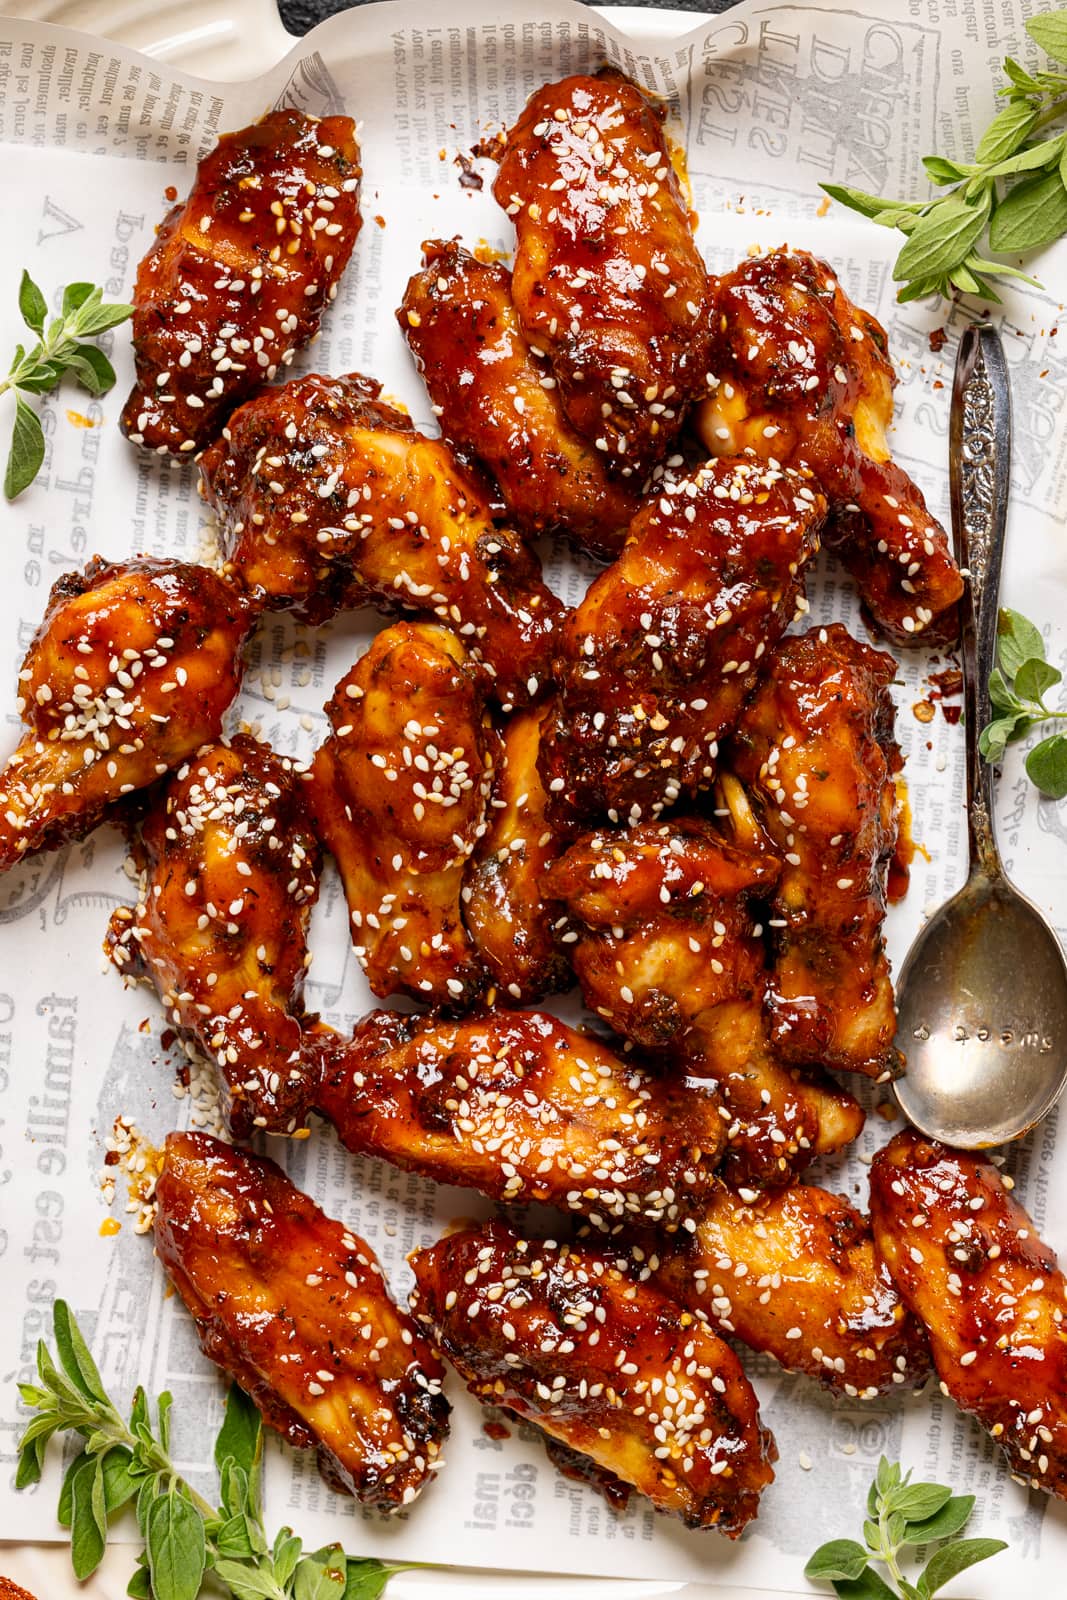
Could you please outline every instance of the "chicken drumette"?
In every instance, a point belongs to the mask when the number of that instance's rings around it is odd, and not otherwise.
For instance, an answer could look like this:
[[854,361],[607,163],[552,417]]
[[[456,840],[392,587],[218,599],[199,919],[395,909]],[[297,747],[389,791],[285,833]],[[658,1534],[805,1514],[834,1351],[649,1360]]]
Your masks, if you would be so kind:
[[144,818],[134,853],[144,873],[139,904],[113,913],[105,947],[125,976],[144,980],[156,987],[173,1024],[215,1062],[226,1089],[228,1122],[236,1138],[248,1139],[256,1128],[290,1134],[302,1124],[315,1068],[302,1025],[302,991],[307,964],[307,924],[318,889],[320,852],[308,818],[307,784],[302,770],[249,737],[242,735],[204,749],[175,775]]
[[81,574],[67,574],[54,583],[45,615],[25,657],[19,676],[18,706],[28,730],[0,773],[0,871],[12,866],[26,855],[88,833],[121,798],[150,784],[220,734],[223,715],[239,688],[242,670],[241,649],[253,620],[249,606],[236,592],[207,569],[170,560],[138,559],[111,565],[96,557]]
[[854,640],[839,623],[784,640],[765,661],[766,678],[738,722],[728,758],[736,774],[747,785],[764,824],[784,858],[770,922],[776,948],[767,1003],[773,1046],[783,1061],[819,1061],[828,1067],[881,1077],[894,1069],[895,1004],[883,936],[886,868],[897,841],[897,801],[893,774],[901,762],[893,739],[894,711],[888,688],[897,670],[892,657]]
[[421,372],[444,435],[460,455],[484,466],[498,487],[508,517],[521,530],[535,535],[558,526],[581,548],[606,559],[618,553],[639,502],[632,480],[610,476],[607,457],[573,428],[562,407],[558,384],[543,356],[535,356],[522,331],[511,297],[511,273],[499,263],[484,263],[456,242],[432,241],[424,245],[425,268],[410,279],[397,319]]
[[624,1221],[657,1223],[668,1231],[686,1224],[708,1199],[725,1129],[715,1101],[705,1092],[669,1084],[545,1013],[496,1011],[454,1023],[387,1012],[370,1013],[350,1040],[324,1044],[324,1070],[316,1104],[351,1150],[387,1159],[444,1183],[476,1188],[502,1202],[543,1201],[585,1216],[602,1228]]
[[770,1353],[785,1369],[807,1373],[837,1393],[866,1399],[927,1374],[930,1358],[922,1326],[903,1304],[883,1263],[876,1256],[869,1221],[846,1200],[816,1187],[797,1184],[783,1190],[745,1198],[724,1187],[719,1189],[691,1239],[677,1249],[659,1244],[646,1262],[666,1291],[692,1307],[702,1309],[719,1329],[754,1349]]
[[646,507],[635,517],[624,552],[593,584],[560,633],[556,671],[560,699],[542,737],[540,767],[554,822],[571,825],[607,812],[612,820],[645,821],[684,794],[710,787],[715,775],[719,739],[731,728],[762,669],[761,658],[795,617],[805,563],[816,550],[825,503],[803,474],[762,465],[752,457],[708,464],[690,477],[663,475]]
[[687,1310],[648,1282],[639,1282],[616,1258],[555,1241],[522,1239],[498,1221],[452,1235],[413,1256],[415,1317],[429,1330],[475,1397],[507,1409],[584,1459],[586,1475],[617,1502],[635,1488],[660,1511],[681,1517],[690,1527],[713,1528],[735,1539],[757,1512],[759,1495],[773,1477],[774,1439],[760,1422],[756,1397],[735,1355],[699,1315]]
[[194,1320],[203,1353],[233,1376],[258,1407],[265,1421],[295,1446],[316,1448],[321,1472],[331,1488],[386,1513],[411,1504],[437,1468],[450,1408],[441,1391],[443,1371],[435,1353],[411,1317],[394,1303],[371,1247],[322,1212],[272,1161],[236,1150],[203,1134],[171,1133],[157,1185],[156,1247],[162,1263]]
[[920,489],[891,458],[885,434],[892,418],[894,375],[882,326],[848,299],[828,264],[802,251],[778,250],[749,259],[713,282],[709,363],[713,393],[698,410],[697,427],[705,447],[715,455],[731,455],[750,448],[764,460],[808,466],[830,504],[825,543],[835,549],[856,581],[867,613],[880,630],[899,644],[933,643],[956,638],[962,581],[943,528],[929,512]]
[[327,710],[334,732],[316,754],[310,798],[319,835],[339,864],[349,908],[354,947],[374,993],[382,998],[401,991],[432,1005],[468,1006],[484,988],[485,971],[463,924],[460,897],[467,861],[485,829],[485,810],[492,781],[496,736],[483,709],[486,678],[452,630],[435,624],[402,622],[378,634],[367,652],[336,688]]
[[121,426],[131,441],[162,453],[191,453],[215,439],[230,412],[277,372],[311,338],[349,258],[360,230],[359,195],[361,170],[353,120],[343,115],[317,119],[283,108],[241,131],[225,135],[199,165],[191,195],[168,213],[137,273],[133,330],[137,381],[122,413]]
[[545,900],[545,873],[562,846],[546,817],[547,799],[537,766],[542,724],[548,712],[538,707],[513,715],[504,727],[494,786],[486,818],[486,832],[476,847],[466,871],[462,893],[464,922],[492,981],[512,1000],[526,1002],[571,985],[570,969],[562,950],[556,912]]
[[442,441],[420,435],[407,416],[378,398],[380,385],[357,375],[335,378],[311,375],[267,391],[241,408],[201,462],[202,490],[219,515],[229,574],[262,606],[292,610],[305,621],[320,623],[344,608],[367,604],[421,613],[454,627],[494,676],[496,694],[506,708],[532,700],[546,675],[562,606],[542,581],[539,564],[515,532],[495,526],[484,494]]
[[910,1129],[897,1135],[875,1158],[871,1171],[871,1206],[875,1243],[908,1307],[925,1325],[942,1391],[987,1428],[1021,1480],[1067,1499],[1067,1283],[1052,1249],[1040,1239],[1028,1214],[1010,1195],[1010,1180],[981,1155],[944,1148]]
[[508,137],[492,192],[515,223],[517,242],[511,294],[526,340],[550,362],[565,412],[576,429],[610,459],[615,470],[638,483],[666,453],[682,423],[689,401],[704,390],[707,369],[709,285],[664,132],[665,107],[653,104],[635,84],[609,70],[597,77],[576,75],[536,90]]

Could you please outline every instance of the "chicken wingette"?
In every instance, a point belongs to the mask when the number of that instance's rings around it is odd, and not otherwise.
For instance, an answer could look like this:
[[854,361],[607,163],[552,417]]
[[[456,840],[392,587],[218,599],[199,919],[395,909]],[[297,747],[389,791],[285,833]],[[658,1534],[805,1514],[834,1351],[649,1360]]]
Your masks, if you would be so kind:
[[710,1194],[725,1130],[711,1095],[663,1080],[546,1013],[500,1010],[455,1021],[374,1011],[360,1024],[351,1040],[325,1041],[316,1104],[350,1150],[379,1157],[443,1183],[471,1187],[504,1202],[543,1201],[586,1217],[604,1229],[624,1220],[654,1223],[668,1231],[690,1224]]
[[981,1155],[942,1147],[910,1129],[897,1135],[876,1157],[871,1167],[871,1210],[875,1244],[907,1306],[925,1326],[942,1391],[990,1432],[1019,1480],[1067,1499],[1067,1284],[1054,1251],[1042,1241],[1025,1209],[1011,1196],[1011,1180]]
[[772,1478],[777,1451],[772,1436],[760,1421],[756,1397],[735,1355],[702,1319],[647,1282],[638,1282],[614,1256],[550,1240],[521,1238],[499,1221],[451,1235],[411,1257],[416,1284],[412,1299],[414,1313],[479,1400],[508,1410],[588,1461],[590,1479],[620,1500],[630,1487],[648,1498],[658,1511],[678,1516],[690,1527],[714,1528],[734,1539],[757,1513],[760,1494]]
[[421,436],[407,415],[379,399],[380,385],[355,373],[342,377],[309,375],[265,391],[234,414],[224,435],[201,459],[202,492],[218,515],[228,574],[262,607],[291,610],[303,621],[320,624],[344,608],[366,605],[420,614],[455,628],[470,651],[484,660],[504,708],[531,702],[546,678],[562,606],[542,580],[539,563],[518,534],[495,524],[482,489],[441,440]]
[[307,926],[319,886],[320,850],[309,822],[306,771],[246,735],[204,748],[174,776],[143,817],[133,854],[144,875],[136,907],[120,907],[112,916],[105,948],[122,974],[154,985],[173,1025],[215,1063],[224,1086],[227,1121],[235,1136],[246,1141],[256,1129],[291,1134],[302,1126],[317,1058],[308,1054],[302,1007],[303,984],[308,963]]
[[929,1354],[922,1326],[906,1308],[874,1248],[870,1222],[845,1199],[814,1186],[797,1184],[775,1192],[742,1194],[720,1187],[692,1236],[678,1249],[659,1241],[646,1262],[665,1291],[695,1309],[701,1309],[718,1329],[755,1350],[770,1353],[786,1370],[806,1373],[836,1393],[867,1399],[923,1377],[929,1369]]
[[19,676],[18,709],[28,729],[0,772],[0,872],[32,853],[86,835],[124,797],[151,784],[220,734],[223,715],[239,689],[243,666],[241,652],[253,619],[246,601],[208,569],[176,561],[144,558],[113,564],[94,557],[83,573],[64,574],[53,586],[43,620],[28,649]]
[[762,670],[761,657],[776,643],[797,612],[804,566],[817,549],[825,502],[803,474],[772,468],[749,458],[709,463],[687,477],[665,472],[633,524],[621,556],[597,578],[559,633],[555,671],[558,704],[542,735],[540,766],[554,823],[571,827],[606,814],[613,821],[647,821],[679,798],[713,785],[720,741],[733,725]]
[[639,483],[666,454],[683,421],[689,401],[705,390],[709,326],[707,275],[665,135],[666,109],[616,72],[576,76],[537,89],[508,135],[492,192],[515,224],[517,240],[512,282],[513,301],[528,342],[546,356],[558,384],[563,408],[575,428],[612,462],[615,470]]
[[121,427],[132,442],[163,454],[185,455],[199,450],[218,436],[229,413],[278,372],[314,334],[351,254],[360,230],[360,156],[353,119],[341,115],[317,119],[291,108],[273,110],[252,126],[224,135],[199,164],[191,193],[167,214],[139,268],[134,293],[133,336],[137,380],[122,412]]
[[435,1352],[409,1314],[395,1304],[371,1247],[320,1210],[272,1161],[235,1149],[200,1133],[170,1133],[156,1190],[155,1238],[158,1256],[194,1320],[202,1350],[243,1387],[268,1424],[295,1446],[316,1448],[320,1470],[330,1487],[380,1511],[394,1511],[412,1503],[440,1465],[450,1408],[441,1391],[443,1372]]
[[765,680],[739,720],[727,759],[748,790],[763,826],[783,856],[769,924],[775,946],[767,1001],[772,1043],[781,1059],[884,1077],[895,1071],[895,1002],[883,936],[887,867],[897,845],[898,813],[894,774],[901,761],[893,738],[894,710],[889,688],[897,670],[893,658],[852,638],[841,624],[834,624],[783,640],[765,659]]
[[384,998],[400,991],[431,1005],[469,1006],[485,987],[486,971],[463,923],[460,897],[467,863],[486,826],[486,807],[492,783],[496,736],[484,710],[486,675],[468,656],[456,633],[437,624],[402,622],[381,632],[336,689],[326,708],[333,732],[315,755],[308,797],[319,835],[338,863],[348,903],[353,944],[374,995]]

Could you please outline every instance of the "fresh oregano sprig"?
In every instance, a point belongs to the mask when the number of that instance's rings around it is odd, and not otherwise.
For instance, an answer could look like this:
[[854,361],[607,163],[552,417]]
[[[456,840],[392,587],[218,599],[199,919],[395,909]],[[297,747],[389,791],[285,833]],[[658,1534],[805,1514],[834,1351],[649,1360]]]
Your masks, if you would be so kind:
[[[980,731],[979,752],[991,764],[1002,760],[1007,745],[1019,741],[1034,728],[1050,722],[1067,722],[1067,711],[1048,709],[1043,699],[1048,690],[1062,681],[1062,673],[1047,661],[1044,637],[1035,625],[1015,610],[1002,609],[998,615],[997,652],[998,665],[990,672],[988,687],[995,717]],[[1053,732],[1033,747],[1026,756],[1025,771],[1042,794],[1057,800],[1067,795],[1067,733]]]
[[[810,1580],[830,1583],[837,1594],[850,1600],[929,1600],[959,1573],[1007,1548],[1003,1541],[989,1538],[957,1538],[973,1512],[974,1495],[955,1496],[950,1488],[933,1483],[911,1483],[911,1475],[882,1456],[868,1495],[867,1516],[863,1526],[864,1543],[844,1538],[823,1544],[808,1561],[804,1573]],[[901,1551],[935,1545],[939,1546],[911,1581],[901,1571]],[[883,1566],[889,1577],[883,1577],[877,1568]]]
[[137,1388],[128,1424],[108,1397],[99,1372],[67,1303],[57,1300],[52,1314],[58,1363],[43,1341],[37,1350],[38,1385],[19,1385],[23,1402],[36,1412],[20,1441],[16,1485],[20,1490],[40,1480],[47,1445],[56,1433],[72,1432],[82,1437],[82,1447],[65,1471],[57,1516],[70,1531],[73,1571],[83,1581],[98,1567],[106,1546],[111,1516],[133,1504],[145,1547],[126,1592],[136,1600],[197,1600],[208,1571],[237,1600],[379,1600],[392,1574],[413,1565],[347,1556],[338,1544],[309,1553],[288,1527],[269,1542],[264,1528],[261,1499],[262,1424],[254,1405],[237,1385],[231,1387],[214,1453],[219,1476],[220,1505],[215,1507],[184,1479],[169,1455],[171,1395],[159,1395],[154,1428],[145,1392]]
[[28,349],[18,345],[7,378],[0,381],[0,394],[14,390],[16,406],[11,446],[4,479],[5,497],[14,500],[36,478],[45,457],[45,440],[39,416],[26,397],[50,392],[68,371],[93,396],[103,395],[113,387],[117,377],[109,360],[97,345],[85,342],[126,321],[134,313],[132,305],[103,302],[103,291],[90,283],[72,283],[63,290],[60,316],[47,323],[48,307],[42,291],[24,269],[19,290],[19,311],[29,331],[37,335],[37,342]]
[[[1067,234],[1067,129],[1053,126],[1067,118],[1067,73],[1054,70],[1028,71],[1010,57],[1003,62],[1007,83],[997,91],[1007,101],[982,134],[971,162],[954,162],[934,154],[922,159],[928,177],[946,192],[917,203],[891,199],[833,183],[821,186],[832,198],[878,223],[908,235],[893,268],[900,302],[939,294],[948,298],[957,290],[996,302],[1000,301],[989,280],[1019,278],[1032,284],[1037,281],[1004,261],[986,257],[980,248],[987,235],[989,251],[1020,256]],[[1057,63],[1067,63],[1067,10],[1033,16],[1025,24],[1029,37]]]

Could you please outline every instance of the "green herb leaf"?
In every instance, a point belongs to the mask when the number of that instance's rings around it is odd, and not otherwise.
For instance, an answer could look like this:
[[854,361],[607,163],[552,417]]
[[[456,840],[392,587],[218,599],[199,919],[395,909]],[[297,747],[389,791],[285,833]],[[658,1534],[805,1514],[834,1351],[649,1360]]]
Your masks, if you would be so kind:
[[1026,759],[1025,768],[1028,776],[1042,794],[1051,799],[1060,800],[1067,794],[1067,735],[1056,732],[1042,741],[1031,750]]
[[214,1571],[219,1580],[227,1586],[238,1600],[277,1600],[279,1593],[278,1585],[271,1573],[255,1567],[249,1567],[228,1559],[215,1561]]
[[295,1571],[302,1552],[302,1541],[288,1528],[282,1528],[276,1537],[273,1550],[273,1569],[276,1580],[283,1586],[287,1584]]
[[92,337],[123,323],[131,317],[134,309],[132,305],[116,303],[108,304],[99,303],[99,291],[94,290],[92,295],[86,301],[75,313],[71,320],[73,329],[82,337]]
[[1011,85],[1028,93],[1040,92],[1041,86],[1036,79],[1017,62],[1013,58],[1009,57],[1004,60],[1003,66]]
[[923,157],[923,165],[928,175],[934,183],[940,184],[955,182],[970,176],[972,169],[964,167],[945,158],[935,155]]
[[1024,253],[1059,238],[1067,228],[1067,190],[1058,172],[1019,183],[999,206],[990,226],[989,239],[993,249],[1010,253]]
[[995,164],[987,169],[985,177],[1007,176],[1042,168],[1057,169],[1067,143],[1065,136],[1061,135],[1056,138],[1044,141]]
[[249,1518],[243,1513],[238,1513],[224,1522],[215,1535],[213,1542],[219,1554],[236,1559],[250,1558],[260,1553],[257,1548]]
[[45,458],[45,442],[42,426],[36,414],[23,399],[21,394],[16,394],[16,412],[11,445],[4,480],[4,494],[9,501],[13,500],[33,482]]
[[951,1496],[937,1513],[922,1521],[909,1521],[906,1540],[911,1544],[925,1544],[954,1535],[964,1527],[971,1516],[975,1502],[974,1495]]
[[168,1391],[163,1391],[157,1399],[157,1412],[159,1437],[165,1452],[169,1449],[170,1439],[170,1414],[173,1403],[173,1395]]
[[860,1577],[854,1580],[835,1580],[833,1584],[834,1590],[841,1600],[899,1600],[893,1590],[872,1567],[868,1567]]
[[107,1532],[106,1511],[99,1460],[85,1456],[72,1481],[71,1508],[71,1559],[75,1576],[82,1581],[92,1574],[100,1563],[105,1549]]
[[894,1511],[909,1520],[924,1520],[934,1516],[951,1499],[951,1489],[932,1483],[916,1483],[903,1486],[892,1493],[891,1502]]
[[405,1569],[399,1566],[371,1558],[356,1559],[349,1557],[343,1600],[378,1600],[394,1572]]
[[64,1370],[88,1400],[106,1404],[106,1393],[101,1376],[67,1303],[57,1298],[53,1311],[53,1324],[57,1351]]
[[261,1452],[261,1423],[259,1414],[253,1403],[237,1384],[232,1384],[227,1395],[224,1419],[215,1446],[215,1461],[220,1473],[228,1457],[242,1469],[250,1482]]
[[79,1471],[87,1464],[91,1466],[89,1458],[84,1451],[73,1457],[64,1474],[56,1515],[57,1520],[62,1527],[70,1528],[73,1520],[73,1482]]
[[1026,101],[1015,101],[1007,105],[996,115],[983,134],[975,152],[975,164],[986,166],[1001,162],[1020,148],[1036,121],[1037,111]]
[[295,1570],[293,1590],[294,1600],[343,1600],[347,1578],[347,1560],[338,1544],[304,1557]]
[[1030,17],[1025,24],[1026,32],[1043,50],[1055,60],[1067,63],[1067,13],[1061,10]]
[[132,1472],[133,1460],[132,1452],[124,1446],[114,1446],[103,1458],[103,1483],[106,1511],[109,1517],[130,1502],[139,1490],[139,1478]]
[[41,291],[24,268],[19,289],[19,310],[26,325],[40,337],[43,333],[45,320],[47,316],[47,304]]
[[819,1547],[806,1564],[804,1574],[807,1578],[817,1581],[830,1581],[836,1579],[853,1579],[858,1577],[866,1567],[869,1559],[868,1553],[856,1540],[838,1539],[826,1543]]
[[64,321],[69,321],[75,312],[81,308],[94,292],[94,286],[90,283],[79,282],[69,285],[64,289],[62,299],[61,316]]
[[142,1562],[136,1569],[128,1584],[126,1593],[133,1600],[152,1600],[150,1576],[146,1561],[142,1557]]
[[80,384],[94,396],[100,396],[109,392],[116,382],[116,374],[110,361],[97,346],[83,343],[77,346],[67,359],[67,368]]
[[152,1589],[156,1600],[197,1600],[206,1566],[206,1546],[203,1520],[194,1506],[179,1493],[173,1491],[153,1501],[148,1514],[146,1539]]
[[1062,681],[1062,673],[1043,658],[1029,658],[1021,664],[1016,673],[1014,686],[1016,694],[1023,700],[1032,702],[1040,706],[1045,692],[1050,688]]
[[901,251],[893,270],[894,280],[901,281],[921,275],[928,279],[951,271],[964,261],[985,230],[990,212],[990,198],[988,190],[976,204],[970,204],[954,195],[946,196],[922,219]]
[[1001,668],[1008,679],[1012,681],[1025,660],[1036,658],[1044,658],[1046,653],[1044,639],[1040,630],[1022,614],[1009,608],[1001,608],[998,614],[997,635],[997,653]]
[[[833,199],[869,218],[873,219],[886,208],[887,202],[884,198],[874,196],[864,191],[840,185],[822,183],[819,187]],[[905,209],[917,211],[921,208],[917,205],[907,205],[900,203]]]
[[918,1587],[925,1600],[961,1573],[976,1564],[990,1558],[1008,1547],[1004,1541],[987,1538],[974,1538],[960,1541],[942,1548],[929,1560],[920,1577]]

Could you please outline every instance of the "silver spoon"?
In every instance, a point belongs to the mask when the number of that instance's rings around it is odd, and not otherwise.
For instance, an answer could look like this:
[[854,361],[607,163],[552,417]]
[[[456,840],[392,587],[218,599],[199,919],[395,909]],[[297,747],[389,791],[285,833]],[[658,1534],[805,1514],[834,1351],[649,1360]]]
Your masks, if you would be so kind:
[[988,678],[995,661],[999,589],[1009,485],[1011,441],[1010,388],[1002,344],[992,325],[967,326],[960,340],[954,376],[950,428],[950,491],[955,553],[961,567],[971,572],[961,604],[969,855],[969,876],[965,886],[932,917],[915,941],[898,976],[898,1042],[907,1070],[895,1086],[896,1099],[907,1117],[926,1135],[963,1148],[983,1148],[1020,1137],[1051,1109],[1067,1081],[1067,960],[1057,937],[1041,913],[1005,876],[995,841],[993,771],[978,753],[978,733],[990,717]]

